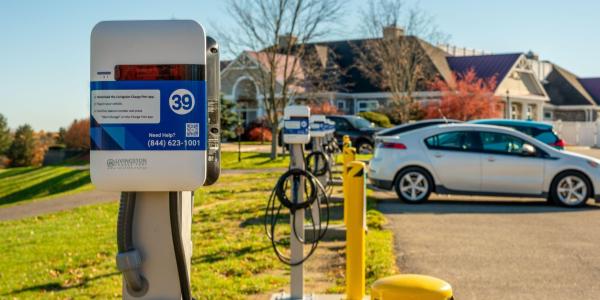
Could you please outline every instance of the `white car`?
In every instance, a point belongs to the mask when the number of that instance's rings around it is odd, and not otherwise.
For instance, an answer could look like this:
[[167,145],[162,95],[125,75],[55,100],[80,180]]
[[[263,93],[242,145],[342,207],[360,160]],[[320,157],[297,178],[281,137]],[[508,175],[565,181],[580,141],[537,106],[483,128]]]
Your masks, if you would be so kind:
[[389,190],[394,189],[401,200],[408,203],[420,203],[426,201],[431,193],[450,194],[529,197],[541,197],[546,198],[556,204],[570,207],[583,206],[590,196],[600,202],[600,161],[593,158],[555,149],[529,136],[510,128],[462,123],[433,126],[390,137],[382,137],[376,146],[374,156],[369,165],[369,177],[372,185]]

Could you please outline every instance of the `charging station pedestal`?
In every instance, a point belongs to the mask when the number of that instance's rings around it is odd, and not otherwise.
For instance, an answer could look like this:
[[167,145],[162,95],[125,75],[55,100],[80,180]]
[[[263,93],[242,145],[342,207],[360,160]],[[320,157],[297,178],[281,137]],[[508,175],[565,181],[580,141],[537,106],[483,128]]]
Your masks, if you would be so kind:
[[100,22],[93,28],[91,39],[90,96],[91,141],[90,162],[92,183],[100,190],[122,191],[117,234],[118,245],[117,266],[123,273],[123,299],[191,299],[191,286],[190,282],[192,249],[191,232],[194,190],[217,180],[220,172],[220,159],[219,92],[220,88],[218,46],[213,39],[207,38],[201,25],[192,20],[167,20],[163,21],[114,21]]
[[[283,143],[290,145],[290,169],[296,169],[305,170],[305,162],[303,153],[304,145],[310,141],[310,109],[306,106],[287,106],[284,111],[283,134]],[[273,295],[272,299],[282,300],[285,299],[295,300],[312,298],[304,296],[304,269],[303,264],[290,266],[290,294]],[[290,233],[290,260],[295,263],[304,259],[304,246],[303,242],[294,237],[294,233]],[[299,238],[304,239],[305,234],[304,223],[305,214],[304,209],[299,209],[294,212],[294,218],[290,218],[290,225],[295,231]],[[304,197],[305,178],[301,177],[298,181],[293,181],[291,187],[292,202],[297,203],[302,202]]]
[[[123,282],[123,299],[128,300],[151,299],[181,299],[179,277],[176,266],[170,226],[168,192],[136,192],[137,199],[133,226],[133,237],[136,248],[142,253],[143,261],[140,271],[149,284],[147,292],[141,297],[130,292],[126,287],[126,282]],[[188,274],[191,274],[191,263],[192,249],[191,234],[193,199],[193,192],[178,192],[180,233],[182,241],[184,241],[185,260]]]

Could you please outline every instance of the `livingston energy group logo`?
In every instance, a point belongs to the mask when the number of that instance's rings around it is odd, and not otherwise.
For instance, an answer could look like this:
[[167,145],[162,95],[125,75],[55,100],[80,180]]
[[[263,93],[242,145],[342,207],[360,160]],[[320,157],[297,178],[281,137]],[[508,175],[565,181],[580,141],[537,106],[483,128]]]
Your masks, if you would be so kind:
[[147,165],[147,159],[143,158],[121,158],[117,159],[107,159],[107,168],[110,169],[146,169]]

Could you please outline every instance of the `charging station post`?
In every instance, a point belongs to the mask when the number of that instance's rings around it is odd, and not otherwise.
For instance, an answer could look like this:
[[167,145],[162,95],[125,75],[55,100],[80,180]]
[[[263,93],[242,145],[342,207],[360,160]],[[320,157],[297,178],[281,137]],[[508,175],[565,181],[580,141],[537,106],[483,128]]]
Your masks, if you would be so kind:
[[123,299],[191,299],[190,277],[192,248],[191,235],[193,191],[203,185],[214,183],[220,175],[219,78],[218,46],[214,40],[207,38],[201,25],[191,20],[166,20],[162,21],[111,21],[97,23],[91,34],[90,98],[91,140],[90,165],[92,182],[99,190],[122,191],[117,228],[117,266],[123,274]]
[[[304,295],[304,262],[314,254],[320,241],[324,238],[328,228],[329,220],[329,202],[326,189],[315,175],[306,169],[306,160],[304,156],[304,147],[310,140],[310,128],[309,124],[310,110],[308,106],[300,106],[294,105],[286,107],[284,111],[283,134],[283,143],[290,145],[290,168],[278,180],[269,199],[265,213],[265,231],[279,260],[291,267],[290,294],[279,294],[273,295],[272,299],[313,299]],[[280,238],[276,229],[279,220],[287,216],[281,211],[285,208],[289,211],[291,231],[288,238]],[[281,251],[280,247],[289,248],[289,256]],[[305,214],[308,219],[308,228],[305,228]],[[310,249],[306,254],[304,248],[310,244]],[[325,205],[325,211],[321,211],[321,205]],[[286,231],[278,232],[286,236]],[[325,220],[323,227],[321,220]]]
[[[284,143],[290,144],[290,168],[293,169],[305,170],[305,162],[303,152],[304,145],[310,141],[310,130],[309,126],[310,110],[307,106],[287,106],[284,111],[284,131],[283,135]],[[290,296],[291,299],[304,299],[304,271],[303,264],[291,265]],[[302,261],[304,254],[304,245],[302,241],[295,237],[293,233],[290,239],[291,262]],[[305,178],[300,177],[292,181],[292,202],[297,204],[303,202],[305,184],[304,183]],[[304,239],[304,209],[299,209],[294,212],[294,218],[291,218],[291,225],[300,239]]]

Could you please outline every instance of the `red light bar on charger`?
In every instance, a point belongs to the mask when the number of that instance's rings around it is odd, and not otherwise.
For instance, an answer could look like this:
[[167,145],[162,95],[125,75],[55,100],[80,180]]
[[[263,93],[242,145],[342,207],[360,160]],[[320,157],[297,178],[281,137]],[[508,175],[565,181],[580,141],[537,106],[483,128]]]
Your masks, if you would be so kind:
[[134,80],[141,81],[164,80],[205,80],[205,66],[196,64],[174,64],[172,65],[163,64],[159,65],[119,65],[115,66],[115,81],[130,81]]

